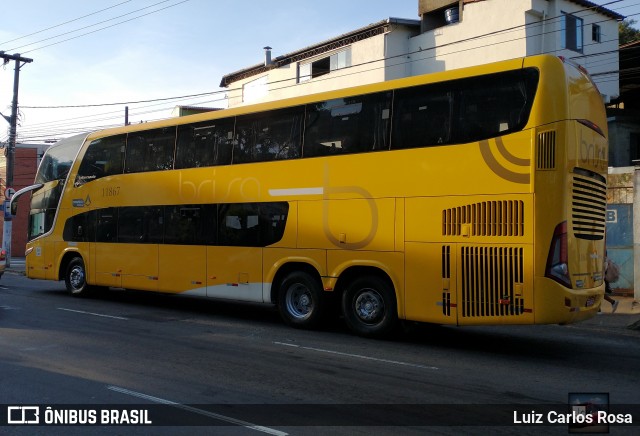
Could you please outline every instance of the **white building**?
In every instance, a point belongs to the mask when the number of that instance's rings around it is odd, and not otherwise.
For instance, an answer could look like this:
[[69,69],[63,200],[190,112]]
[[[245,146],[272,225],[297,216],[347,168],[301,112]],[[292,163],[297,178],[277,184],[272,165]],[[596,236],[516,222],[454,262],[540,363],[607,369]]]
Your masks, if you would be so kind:
[[289,54],[272,58],[270,48],[265,48],[265,62],[224,76],[219,86],[228,88],[229,106],[273,100],[438,71],[448,70],[535,54],[548,53],[574,60],[587,68],[598,85],[605,101],[619,96],[618,23],[624,17],[610,10],[585,0],[419,0],[418,7],[421,20],[390,18]]

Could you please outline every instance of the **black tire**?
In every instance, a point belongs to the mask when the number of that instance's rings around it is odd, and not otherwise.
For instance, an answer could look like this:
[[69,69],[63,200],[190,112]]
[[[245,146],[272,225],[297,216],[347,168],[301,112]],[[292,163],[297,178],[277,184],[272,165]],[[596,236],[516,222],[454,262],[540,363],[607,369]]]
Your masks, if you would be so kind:
[[324,313],[325,302],[323,296],[322,285],[320,281],[304,271],[297,271],[288,274],[280,283],[278,293],[277,306],[282,319],[289,325],[299,328],[312,328],[318,325],[321,320]]
[[72,296],[79,297],[87,296],[90,292],[90,288],[86,281],[86,270],[84,262],[81,257],[75,257],[68,264],[65,274],[65,282],[67,290]]
[[356,334],[367,337],[387,337],[394,332],[398,324],[396,296],[392,286],[384,279],[374,276],[365,276],[353,280],[344,291],[342,301],[343,314],[348,327]]

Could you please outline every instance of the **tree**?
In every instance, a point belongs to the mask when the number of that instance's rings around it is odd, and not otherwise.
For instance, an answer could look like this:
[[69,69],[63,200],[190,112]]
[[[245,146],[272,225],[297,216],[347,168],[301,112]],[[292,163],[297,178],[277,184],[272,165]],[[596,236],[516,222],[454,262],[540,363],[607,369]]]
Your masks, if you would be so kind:
[[632,26],[637,22],[633,19],[627,20],[626,19],[619,23],[619,45],[622,45],[638,41],[640,41],[640,31]]

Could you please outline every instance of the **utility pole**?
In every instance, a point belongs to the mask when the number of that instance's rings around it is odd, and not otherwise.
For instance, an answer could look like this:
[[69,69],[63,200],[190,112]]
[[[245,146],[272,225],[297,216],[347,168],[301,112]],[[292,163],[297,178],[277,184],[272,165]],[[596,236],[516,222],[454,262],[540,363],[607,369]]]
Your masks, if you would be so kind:
[[[11,116],[9,121],[10,125],[9,142],[6,152],[7,166],[7,173],[6,188],[13,188],[14,180],[15,150],[17,135],[18,102],[19,76],[20,68],[27,63],[31,63],[33,59],[21,57],[20,54],[7,55],[4,51],[0,51],[0,56],[4,61],[5,64],[12,60],[15,61],[14,80],[14,84]],[[5,217],[3,235],[3,247],[6,251],[6,266],[10,267],[11,251],[12,225],[12,219],[10,213],[5,213]]]

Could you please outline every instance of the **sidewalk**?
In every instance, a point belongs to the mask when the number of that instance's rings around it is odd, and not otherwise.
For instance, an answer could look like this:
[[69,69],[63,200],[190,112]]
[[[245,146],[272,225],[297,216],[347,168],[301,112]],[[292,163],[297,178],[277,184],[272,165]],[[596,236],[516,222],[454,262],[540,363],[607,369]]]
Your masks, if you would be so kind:
[[[635,301],[633,297],[613,297],[619,304],[615,314],[640,314],[640,302]],[[611,314],[612,310],[612,305],[607,302],[608,301],[603,301],[601,305],[601,313]]]
[[25,273],[26,268],[25,263],[25,258],[23,257],[12,257],[10,260],[10,266],[5,267],[5,272],[10,272],[24,275]]

